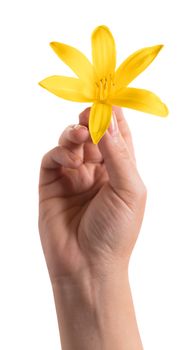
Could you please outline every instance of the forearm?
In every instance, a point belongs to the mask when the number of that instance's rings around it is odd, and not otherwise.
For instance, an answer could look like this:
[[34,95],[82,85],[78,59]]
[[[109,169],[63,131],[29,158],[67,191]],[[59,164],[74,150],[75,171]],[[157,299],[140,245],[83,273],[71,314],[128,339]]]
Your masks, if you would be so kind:
[[124,275],[120,274],[112,276],[108,279],[93,279],[81,276],[76,281],[68,278],[53,283],[53,289],[57,314],[61,340],[62,350],[141,350],[143,349],[140,338],[136,321],[132,298],[128,280],[128,275],[125,271]]

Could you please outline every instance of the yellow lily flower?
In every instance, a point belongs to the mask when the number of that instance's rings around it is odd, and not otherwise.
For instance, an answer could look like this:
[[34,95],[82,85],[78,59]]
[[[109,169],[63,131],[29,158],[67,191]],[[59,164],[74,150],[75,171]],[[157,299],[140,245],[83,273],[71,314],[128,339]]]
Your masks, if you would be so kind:
[[58,42],[51,42],[50,46],[64,63],[68,65],[74,72],[78,78],[59,76],[51,76],[39,82],[41,86],[56,95],[64,99],[79,102],[93,102],[90,112],[89,121],[89,131],[94,144],[98,143],[106,131],[110,124],[112,112],[112,105],[126,107],[164,117],[168,115],[168,110],[166,106],[157,95],[147,90],[127,87],[141,72],[145,70],[158,54],[163,45],[158,45],[141,49],[131,55],[115,70],[116,66],[116,51],[115,42],[111,32],[106,26],[103,25],[98,27],[93,31],[91,40],[92,42],[92,54],[93,64],[87,59],[85,55],[75,48]]

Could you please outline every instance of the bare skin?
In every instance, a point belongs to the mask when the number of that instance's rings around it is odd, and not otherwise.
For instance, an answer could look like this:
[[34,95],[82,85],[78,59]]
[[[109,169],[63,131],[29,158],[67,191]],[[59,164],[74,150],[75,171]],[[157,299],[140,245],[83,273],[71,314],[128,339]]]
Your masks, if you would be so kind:
[[128,266],[131,254],[139,233],[143,218],[146,200],[146,189],[137,169],[130,131],[120,108],[113,107],[113,123],[97,145],[93,144],[89,135],[88,126],[89,108],[79,115],[79,128],[67,127],[59,138],[59,145],[44,156],[41,164],[39,186],[39,228],[41,241],[52,285],[58,319],[62,350],[98,350],[143,350],[135,315],[128,278]]

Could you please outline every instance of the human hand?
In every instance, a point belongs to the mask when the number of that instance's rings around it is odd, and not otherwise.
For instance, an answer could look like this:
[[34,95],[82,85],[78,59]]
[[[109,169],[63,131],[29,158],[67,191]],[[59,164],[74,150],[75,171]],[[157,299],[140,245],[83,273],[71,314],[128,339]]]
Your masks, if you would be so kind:
[[50,276],[52,282],[68,277],[76,277],[83,273],[90,274],[94,276],[106,277],[111,271],[127,269],[130,256],[140,230],[143,217],[146,199],[146,190],[137,170],[130,131],[120,108],[114,107],[112,130],[112,134],[107,131],[98,144],[94,145],[91,140],[88,129],[89,107],[79,115],[79,123],[84,126],[77,128],[69,126],[65,129],[59,140],[59,145],[43,156],[40,172],[39,189],[39,228],[42,245]]

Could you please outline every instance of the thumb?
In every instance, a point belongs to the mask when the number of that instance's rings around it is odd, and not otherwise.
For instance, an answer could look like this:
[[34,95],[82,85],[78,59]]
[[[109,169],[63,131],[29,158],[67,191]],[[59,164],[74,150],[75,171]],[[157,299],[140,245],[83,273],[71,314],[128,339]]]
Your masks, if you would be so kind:
[[[98,144],[99,149],[103,157],[106,168],[109,178],[109,182],[114,191],[128,204],[131,204],[131,200],[138,197],[143,195],[145,191],[145,187],[139,175],[137,170],[136,165],[132,151],[132,147],[128,146],[121,134],[118,125],[116,112],[113,111],[111,123],[108,129]],[[129,139],[132,136],[128,135]],[[130,140],[130,141],[132,146],[132,140]]]

